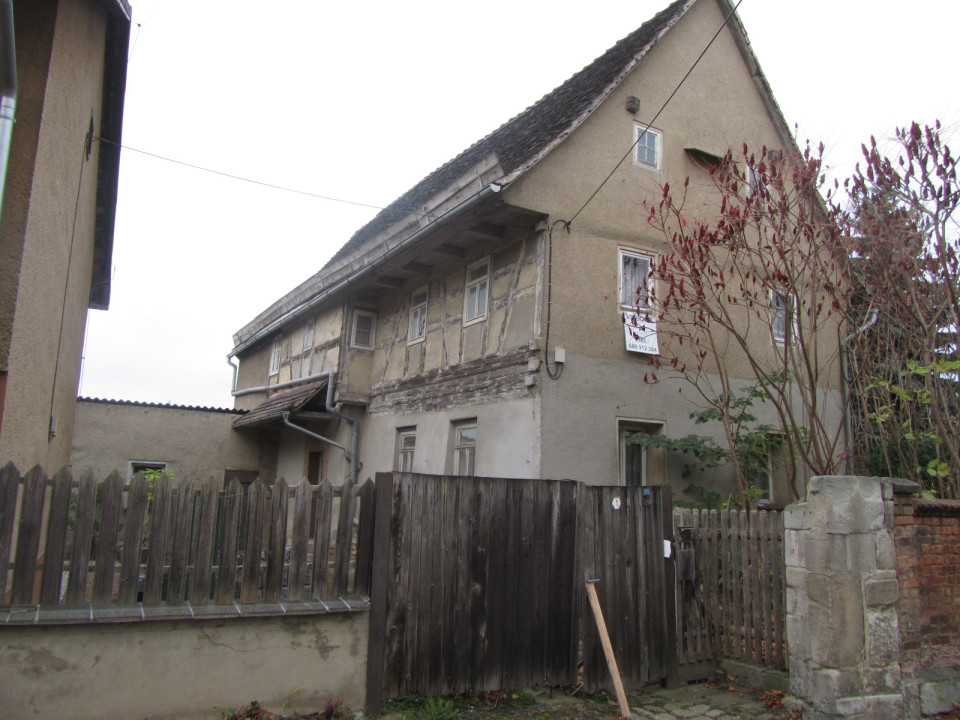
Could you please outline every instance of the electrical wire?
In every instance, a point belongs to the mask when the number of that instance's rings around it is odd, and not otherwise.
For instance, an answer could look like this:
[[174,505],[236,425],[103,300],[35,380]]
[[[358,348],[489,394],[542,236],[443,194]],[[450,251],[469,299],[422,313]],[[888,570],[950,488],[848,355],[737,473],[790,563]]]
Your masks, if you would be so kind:
[[283,191],[330,201],[379,210],[383,210],[382,206],[342,199],[287,187],[248,178],[208,168],[125,145],[96,135],[95,140],[111,144],[126,150],[194,169],[221,176]]
[[643,136],[653,125],[705,55],[731,18],[736,12],[743,0],[738,0],[736,4],[727,15],[719,28],[703,50],[651,120],[642,127],[642,131],[637,134],[637,138],[620,160],[570,220],[568,225],[574,221],[607,183],[622,164],[633,152],[637,144]]

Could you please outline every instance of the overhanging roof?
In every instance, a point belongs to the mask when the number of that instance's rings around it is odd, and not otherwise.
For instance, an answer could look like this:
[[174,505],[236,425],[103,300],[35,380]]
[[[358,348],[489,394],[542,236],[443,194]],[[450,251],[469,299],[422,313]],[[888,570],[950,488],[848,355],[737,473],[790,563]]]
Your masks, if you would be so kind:
[[282,421],[283,413],[288,412],[292,414],[308,410],[325,411],[325,398],[320,396],[327,386],[327,378],[319,381],[307,384],[272,396],[232,424],[232,428],[245,428],[277,423]]
[[[498,167],[503,174],[488,181],[506,185],[534,165],[574,131],[643,59],[659,40],[699,0],[675,0],[671,4],[540,100],[430,174],[385,208],[352,236],[320,271],[278,300],[234,335],[235,351],[260,341],[304,308],[326,288],[327,281],[338,276],[356,274],[355,266],[378,261],[364,255],[370,248],[395,246],[399,243],[390,233],[402,234],[405,220],[424,206],[436,204],[437,197],[455,187],[478,168]],[[735,14],[731,0],[715,0],[725,15],[733,15],[729,27],[775,125],[786,144],[794,142],[746,37],[745,30]]]

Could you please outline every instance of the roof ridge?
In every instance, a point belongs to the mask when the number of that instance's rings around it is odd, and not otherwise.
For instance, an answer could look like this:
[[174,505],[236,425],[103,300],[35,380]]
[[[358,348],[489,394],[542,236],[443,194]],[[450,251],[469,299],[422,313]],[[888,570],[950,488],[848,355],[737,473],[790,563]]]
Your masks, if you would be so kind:
[[[247,336],[254,336],[281,314],[294,298],[312,289],[313,294],[323,287],[323,278],[381,233],[410,215],[420,206],[448,187],[486,157],[495,156],[505,176],[524,171],[534,164],[567,134],[572,126],[582,121],[609,92],[611,85],[622,81],[626,69],[649,50],[659,39],[697,0],[673,0],[669,5],[622,38],[555,88],[428,174],[382,209],[352,235],[320,269],[268,307],[234,335],[235,343]],[[306,298],[295,302],[302,305]]]

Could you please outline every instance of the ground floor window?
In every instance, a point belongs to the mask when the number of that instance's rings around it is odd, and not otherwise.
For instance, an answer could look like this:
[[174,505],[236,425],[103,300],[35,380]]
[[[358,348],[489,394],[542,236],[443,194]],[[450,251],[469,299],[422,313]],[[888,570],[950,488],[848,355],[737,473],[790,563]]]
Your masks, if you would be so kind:
[[664,464],[657,451],[650,451],[642,445],[630,441],[638,432],[656,435],[663,434],[663,424],[631,420],[619,420],[618,425],[618,438],[620,481],[622,485],[649,485],[666,484],[666,478]]
[[460,476],[475,476],[475,471],[477,440],[477,426],[476,419],[455,422],[453,426],[453,474]]
[[395,468],[398,472],[413,472],[413,464],[416,442],[416,427],[398,428],[397,434]]

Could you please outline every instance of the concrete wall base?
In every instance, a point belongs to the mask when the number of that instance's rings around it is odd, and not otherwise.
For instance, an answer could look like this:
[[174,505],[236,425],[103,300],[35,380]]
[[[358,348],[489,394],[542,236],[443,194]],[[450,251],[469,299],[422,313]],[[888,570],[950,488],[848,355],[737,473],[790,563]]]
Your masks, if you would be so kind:
[[317,615],[103,624],[7,626],[0,629],[0,718],[131,720],[137,718],[192,720],[224,716],[216,708],[238,708],[256,699],[271,709],[289,713],[323,710],[328,699],[342,700],[345,706],[361,710],[365,701],[368,612]]

